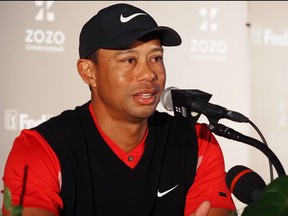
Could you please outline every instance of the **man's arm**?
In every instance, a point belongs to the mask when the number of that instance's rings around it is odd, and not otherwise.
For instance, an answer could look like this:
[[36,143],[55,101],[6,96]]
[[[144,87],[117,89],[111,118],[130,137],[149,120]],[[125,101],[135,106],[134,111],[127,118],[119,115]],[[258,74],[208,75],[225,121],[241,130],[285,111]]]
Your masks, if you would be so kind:
[[[21,204],[25,210],[24,211],[25,215],[43,215],[41,214],[33,213],[35,208],[35,210],[40,209],[44,216],[50,214],[44,214],[45,210],[48,212],[54,212],[55,216],[63,207],[63,203],[59,194],[61,185],[61,174],[60,165],[55,154],[47,142],[36,132],[32,130],[23,130],[20,135],[15,140],[5,166],[4,174],[3,178],[4,186],[10,189],[13,206]],[[4,202],[2,208],[3,214],[7,214],[7,209],[4,208]],[[23,185],[25,181],[25,190],[23,193]],[[25,213],[27,210],[29,214]]]
[[[197,124],[196,127],[198,139],[198,158],[197,171],[194,182],[188,192],[186,199],[185,214],[186,216],[191,215],[191,213],[201,216],[232,216],[235,210],[235,206],[232,199],[231,194],[226,184],[225,180],[226,172],[225,173],[224,158],[221,149],[216,139],[208,129],[206,124]],[[204,204],[204,209],[206,209],[205,200],[210,202],[211,206],[206,213],[200,213],[205,210],[200,210]]]
[[[23,210],[21,216],[40,216],[38,215],[45,216],[54,216],[56,215],[51,212],[50,211],[38,208],[23,208]],[[3,215],[5,216],[13,216],[9,213],[5,214]]]
[[47,216],[56,216],[53,213],[47,210],[42,209],[38,208],[24,208],[22,214],[22,216],[31,216],[35,215],[36,216],[36,215]]
[[195,213],[194,213],[190,216],[237,216],[237,214],[235,211],[227,210],[229,209],[219,208],[210,208],[210,202],[208,201],[204,201],[198,208]]
[[235,211],[227,210],[229,209],[219,208],[211,208],[208,215],[206,216],[237,216],[237,213]]

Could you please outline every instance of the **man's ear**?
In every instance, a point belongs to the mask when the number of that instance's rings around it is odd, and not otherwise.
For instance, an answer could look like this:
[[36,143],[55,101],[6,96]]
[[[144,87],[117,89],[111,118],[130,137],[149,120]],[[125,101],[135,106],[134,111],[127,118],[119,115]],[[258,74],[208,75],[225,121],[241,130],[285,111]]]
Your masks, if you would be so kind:
[[88,84],[91,88],[96,87],[96,68],[94,64],[91,60],[85,59],[79,59],[77,62],[77,69],[79,74],[84,82]]

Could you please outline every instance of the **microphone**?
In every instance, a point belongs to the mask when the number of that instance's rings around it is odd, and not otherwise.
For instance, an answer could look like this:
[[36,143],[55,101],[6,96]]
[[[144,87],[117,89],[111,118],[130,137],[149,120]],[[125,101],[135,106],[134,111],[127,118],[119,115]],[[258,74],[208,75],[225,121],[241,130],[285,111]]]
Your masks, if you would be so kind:
[[[180,112],[183,107],[185,108],[185,111],[190,110],[193,117],[200,113],[204,114],[208,119],[214,122],[218,122],[219,119],[224,118],[229,119],[233,121],[240,122],[249,122],[249,119],[241,113],[235,111],[229,110],[227,108],[214,104],[208,102],[212,95],[208,93],[198,90],[181,90],[176,87],[167,87],[163,92],[160,99],[162,104],[165,109],[169,111]],[[185,98],[185,102],[183,102],[183,97]],[[187,110],[187,105],[189,106]]]
[[258,198],[262,191],[266,186],[266,184],[262,178],[255,172],[249,168],[246,167],[241,165],[238,165],[233,167],[227,172],[226,177],[226,184],[228,187],[230,191],[237,199],[246,204],[249,204],[253,202]]

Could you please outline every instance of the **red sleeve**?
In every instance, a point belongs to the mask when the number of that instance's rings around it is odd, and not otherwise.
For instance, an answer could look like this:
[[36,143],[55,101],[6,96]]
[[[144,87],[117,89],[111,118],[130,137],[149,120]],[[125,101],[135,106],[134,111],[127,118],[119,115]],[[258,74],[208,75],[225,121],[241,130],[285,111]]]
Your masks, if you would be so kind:
[[225,179],[226,174],[223,155],[220,147],[217,141],[213,135],[208,129],[206,124],[196,124],[196,129],[198,137],[198,161],[196,175],[195,180],[188,192],[186,199],[185,216],[190,214],[194,212],[203,201],[209,200],[212,208],[224,208],[232,210],[235,210],[235,206],[231,197],[231,194],[226,184]]
[[[47,142],[36,131],[30,130],[23,130],[19,136],[15,140],[7,160],[5,167],[3,180],[6,187],[8,187],[11,192],[13,205],[19,205],[20,197],[22,192],[25,166],[27,166],[27,173],[25,193],[23,200],[23,207],[33,207],[42,208],[50,211],[59,216],[59,210],[63,208],[63,204],[59,194],[61,186],[61,178],[60,165],[57,157]],[[7,212],[3,205],[2,209],[3,213]]]

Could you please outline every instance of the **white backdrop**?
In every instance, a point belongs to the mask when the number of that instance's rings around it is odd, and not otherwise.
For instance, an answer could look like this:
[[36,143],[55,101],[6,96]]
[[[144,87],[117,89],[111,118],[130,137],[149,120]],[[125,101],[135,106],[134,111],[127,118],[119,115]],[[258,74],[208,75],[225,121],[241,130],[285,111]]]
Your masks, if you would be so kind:
[[[264,135],[270,147],[278,157],[286,170],[288,166],[288,153],[287,116],[288,110],[287,91],[288,76],[287,72],[288,36],[288,2],[260,1],[166,1],[129,1],[128,3],[138,6],[151,14],[159,25],[166,25],[172,27],[182,36],[183,42],[180,47],[165,47],[165,61],[167,73],[167,87],[172,86],[189,89],[198,89],[213,94],[211,102],[242,113],[250,118],[259,128]],[[19,133],[21,129],[32,127],[42,122],[66,109],[71,109],[87,101],[90,96],[89,90],[79,77],[76,68],[76,62],[78,58],[78,37],[83,24],[100,9],[117,1],[87,1],[59,2],[30,1],[24,2],[8,1],[0,3],[0,26],[1,30],[0,51],[1,71],[0,114],[0,176],[3,176],[4,165],[14,139]],[[270,182],[268,160],[264,154],[258,150],[245,144],[217,136],[224,153],[227,171],[233,166],[239,164],[245,165],[253,169],[262,176],[266,183]],[[242,133],[259,139],[258,135],[249,124],[237,123],[226,120],[220,122]],[[242,209],[244,205],[234,198],[238,209]],[[205,116],[201,116],[199,122],[208,122]],[[160,103],[158,110],[165,111]],[[1,204],[4,196],[0,195]]]

